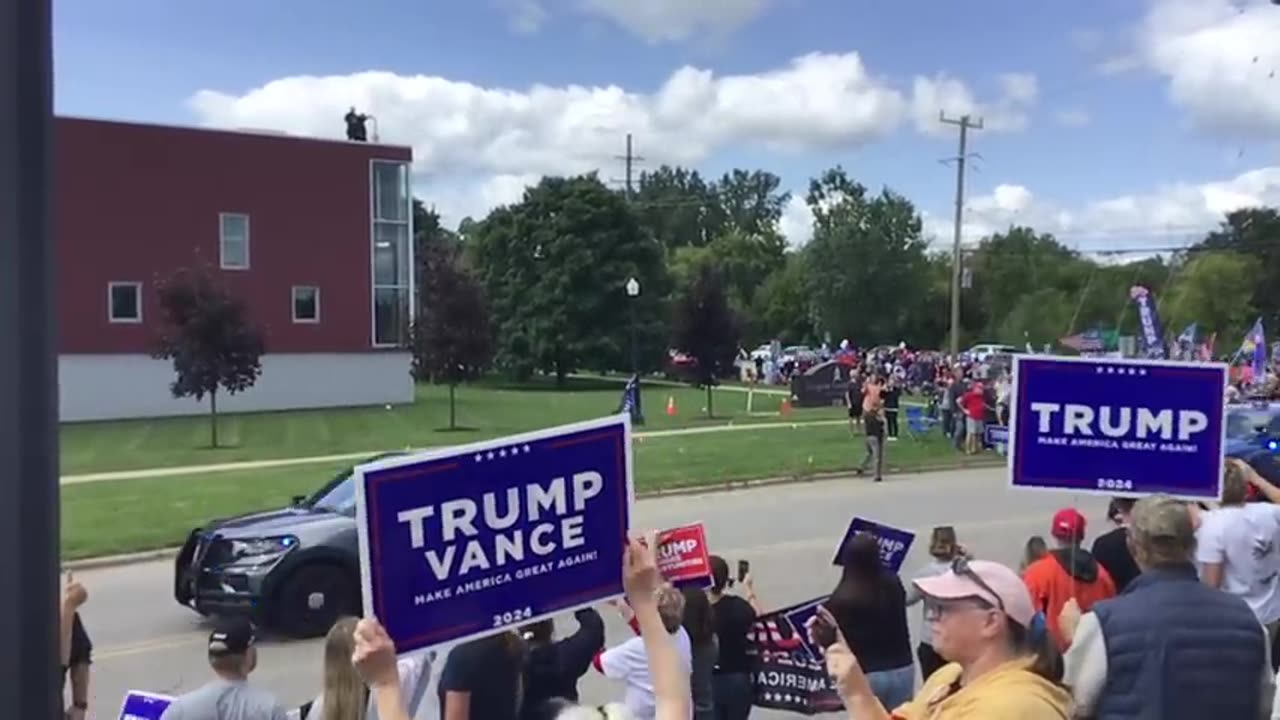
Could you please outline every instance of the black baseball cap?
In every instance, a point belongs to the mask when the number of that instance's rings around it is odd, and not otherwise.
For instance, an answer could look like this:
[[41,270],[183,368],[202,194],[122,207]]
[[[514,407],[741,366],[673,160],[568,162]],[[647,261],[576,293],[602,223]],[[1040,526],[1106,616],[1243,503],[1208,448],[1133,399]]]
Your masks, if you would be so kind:
[[256,640],[255,632],[250,621],[244,618],[226,618],[218,620],[209,637],[208,651],[210,656],[226,656],[243,655],[252,647]]

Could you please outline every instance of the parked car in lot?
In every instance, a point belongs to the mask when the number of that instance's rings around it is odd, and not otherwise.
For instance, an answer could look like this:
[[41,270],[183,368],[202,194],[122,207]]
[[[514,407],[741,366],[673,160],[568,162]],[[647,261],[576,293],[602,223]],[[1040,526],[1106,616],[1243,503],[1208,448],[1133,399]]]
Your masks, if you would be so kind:
[[[288,507],[212,521],[191,531],[175,562],[174,596],[178,603],[204,615],[247,615],[256,623],[300,638],[325,634],[339,616],[362,614],[353,468],[347,468],[308,497],[299,497]],[[394,453],[371,458],[373,460],[398,454]]]

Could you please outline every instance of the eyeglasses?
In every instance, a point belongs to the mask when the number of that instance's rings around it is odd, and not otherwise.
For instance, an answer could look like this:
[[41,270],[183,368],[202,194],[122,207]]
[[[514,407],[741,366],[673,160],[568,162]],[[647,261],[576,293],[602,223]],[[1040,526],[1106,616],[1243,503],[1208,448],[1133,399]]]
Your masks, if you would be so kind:
[[962,556],[953,559],[951,569],[955,575],[964,577],[972,581],[979,586],[979,588],[989,594],[995,601],[997,608],[1004,613],[1005,609],[1003,602],[999,593],[994,590],[970,567],[969,560]]

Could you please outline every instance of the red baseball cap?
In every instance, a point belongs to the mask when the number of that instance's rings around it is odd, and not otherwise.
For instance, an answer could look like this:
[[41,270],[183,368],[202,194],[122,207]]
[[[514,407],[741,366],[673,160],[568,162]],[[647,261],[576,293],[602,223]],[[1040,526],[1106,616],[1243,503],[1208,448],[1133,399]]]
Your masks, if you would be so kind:
[[1051,532],[1052,536],[1060,540],[1079,541],[1084,538],[1086,530],[1086,518],[1074,508],[1065,508],[1055,513],[1052,521]]

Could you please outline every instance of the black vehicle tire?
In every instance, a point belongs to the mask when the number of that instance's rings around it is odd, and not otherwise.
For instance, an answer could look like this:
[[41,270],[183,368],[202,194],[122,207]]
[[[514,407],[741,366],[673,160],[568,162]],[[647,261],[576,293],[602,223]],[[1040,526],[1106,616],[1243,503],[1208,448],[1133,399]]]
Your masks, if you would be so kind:
[[[271,603],[272,624],[283,633],[296,638],[311,638],[325,635],[337,619],[345,615],[359,616],[361,602],[358,582],[351,573],[334,564],[318,563],[303,566],[293,570],[276,592]],[[318,607],[312,607],[313,596],[320,600]]]

